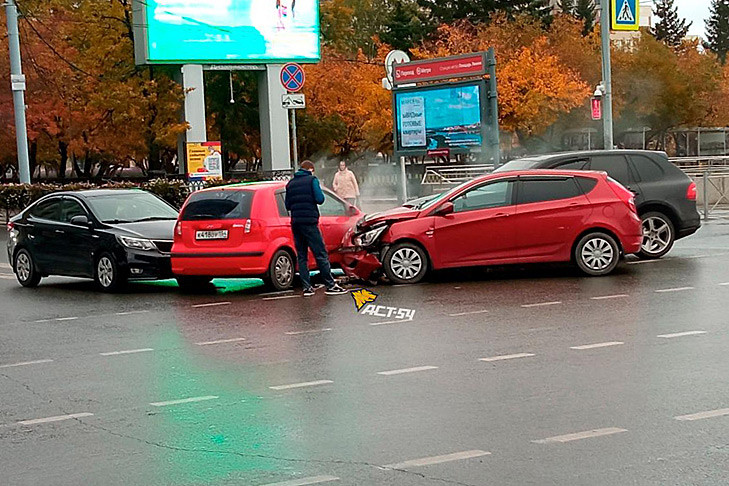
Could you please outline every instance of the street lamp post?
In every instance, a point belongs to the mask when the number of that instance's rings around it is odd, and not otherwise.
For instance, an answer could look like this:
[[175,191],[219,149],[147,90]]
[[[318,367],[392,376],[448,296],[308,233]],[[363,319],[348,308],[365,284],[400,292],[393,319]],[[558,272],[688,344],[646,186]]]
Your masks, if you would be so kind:
[[608,150],[612,150],[614,146],[613,141],[613,123],[612,100],[611,66],[610,45],[610,13],[609,0],[601,0],[601,34],[602,56],[602,74],[603,80],[602,85],[604,89],[603,100],[604,149]]

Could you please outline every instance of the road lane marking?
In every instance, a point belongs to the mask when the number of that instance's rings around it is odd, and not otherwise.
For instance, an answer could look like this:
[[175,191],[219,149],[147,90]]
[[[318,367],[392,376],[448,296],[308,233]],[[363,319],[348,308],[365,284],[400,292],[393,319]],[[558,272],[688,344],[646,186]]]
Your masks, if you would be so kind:
[[303,295],[295,294],[293,295],[286,295],[271,297],[266,297],[262,299],[264,301],[277,300],[295,298],[303,297]]
[[273,390],[283,390],[315,386],[319,385],[330,384],[334,382],[330,380],[318,380],[316,381],[306,382],[284,385],[270,386],[269,388]]
[[653,263],[661,261],[666,261],[671,259],[669,258],[665,258],[663,259],[643,260],[642,260],[627,262],[626,263],[630,265],[639,264]]
[[416,459],[385,465],[381,467],[388,469],[406,469],[414,467],[419,467],[467,459],[491,455],[490,452],[479,450],[471,450],[460,452],[437,456]]
[[0,263],[0,267],[8,269],[12,269],[12,266],[6,263]]
[[296,335],[311,334],[325,332],[330,331],[333,329],[331,328],[324,328],[320,329],[309,330],[297,331],[291,331],[285,332],[286,335],[290,335],[292,336]]
[[401,369],[377,372],[378,375],[388,376],[416,372],[430,370],[438,369],[438,366],[420,366],[416,367]]
[[478,310],[476,311],[463,312],[457,313],[449,314],[450,317],[454,317],[479,314],[490,312],[487,310]]
[[40,319],[32,322],[36,323],[42,323],[51,322],[51,319]]
[[506,360],[522,358],[535,356],[535,354],[529,353],[516,353],[518,354],[503,355],[491,357],[483,358],[479,358],[479,361],[488,362],[492,362]]
[[724,282],[722,283],[717,284],[720,286],[729,286],[729,282]]
[[294,290],[284,290],[282,291],[278,291],[265,293],[259,294],[260,297],[277,296],[286,294],[290,294],[294,292]]
[[657,293],[662,293],[677,292],[682,291],[693,290],[696,288],[691,286],[686,286],[688,287],[680,287],[674,288],[660,289],[654,291]]
[[602,343],[598,343],[585,345],[573,346],[569,349],[578,350],[585,350],[599,348],[619,345],[623,345],[625,342],[604,342]]
[[141,348],[139,349],[125,350],[110,352],[108,352],[98,353],[102,356],[111,356],[131,354],[146,352],[149,352],[155,350],[152,348]]
[[139,311],[134,311],[118,312],[114,314],[118,316],[123,316],[130,315],[147,313],[150,311],[146,310],[137,310]]
[[629,297],[629,295],[627,294],[614,294],[616,295],[611,295],[599,296],[591,297],[591,300],[605,300],[612,299]]
[[12,280],[16,280],[16,277],[12,275],[4,274],[0,274],[0,279]]
[[692,421],[710,418],[725,416],[729,415],[729,408],[723,408],[725,409],[720,409],[702,412],[674,417],[676,420],[683,421]]
[[217,340],[212,341],[200,342],[194,343],[197,345],[202,346],[211,345],[222,344],[226,343],[241,342],[246,340],[246,338],[238,337],[240,338],[233,338]]
[[273,483],[269,483],[261,486],[304,486],[334,481],[338,481],[340,478],[333,476],[329,476],[324,475],[318,476],[291,480],[282,482]]
[[92,416],[93,416],[93,413],[75,413],[77,414],[72,414],[57,416],[28,420],[19,421],[18,424],[25,425],[34,425],[44,423],[56,422],[61,421]]
[[378,322],[368,324],[371,326],[377,326],[395,324],[405,322],[410,322],[414,319],[410,318],[412,319],[403,319],[388,321]]
[[553,301],[549,302],[546,302],[530,304],[524,304],[520,306],[523,308],[529,308],[545,306],[549,306],[562,304],[562,302],[560,301]]
[[0,365],[0,368],[7,368],[24,366],[38,364],[53,362],[53,360],[51,359],[40,359],[42,360],[37,360],[31,361],[21,362],[10,364]]
[[696,335],[706,334],[708,332],[706,331],[696,330],[698,331],[691,331],[679,332],[667,334],[658,335],[657,337],[662,338],[671,338],[687,336]]
[[150,403],[151,406],[160,407],[165,406],[182,404],[198,402],[217,399],[220,397],[216,396],[202,396],[200,397],[194,397],[183,399],[173,400],[160,402],[156,402]]
[[77,317],[64,317],[62,318],[56,318],[53,320],[58,321],[68,321],[80,319]]
[[547,438],[546,439],[534,440],[531,442],[538,444],[562,443],[590,438],[605,436],[624,432],[628,432],[626,429],[610,427],[612,428],[605,428],[569,434]]
[[199,308],[210,307],[219,306],[230,305],[231,303],[230,301],[227,301],[223,302],[216,302],[200,304],[193,305],[190,307],[195,308]]

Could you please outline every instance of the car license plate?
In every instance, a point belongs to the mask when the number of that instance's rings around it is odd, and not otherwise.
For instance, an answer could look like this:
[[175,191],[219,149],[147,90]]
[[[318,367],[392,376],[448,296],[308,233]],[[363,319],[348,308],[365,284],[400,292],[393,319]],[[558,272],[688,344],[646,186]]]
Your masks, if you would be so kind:
[[213,231],[196,231],[196,240],[213,240],[228,239],[228,230],[215,230]]

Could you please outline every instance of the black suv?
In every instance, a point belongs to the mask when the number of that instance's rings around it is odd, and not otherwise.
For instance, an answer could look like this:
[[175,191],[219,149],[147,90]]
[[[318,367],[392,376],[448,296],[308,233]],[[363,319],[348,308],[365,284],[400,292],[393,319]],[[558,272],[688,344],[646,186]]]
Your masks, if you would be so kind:
[[546,154],[513,160],[498,168],[496,172],[515,170],[534,169],[595,170],[607,172],[610,177],[618,181],[635,194],[635,202],[642,220],[644,238],[639,256],[643,258],[660,258],[670,251],[675,240],[692,234],[700,228],[700,217],[696,208],[696,185],[685,173],[671,163],[664,152],[632,150],[613,150],[611,151],[592,151]]
[[55,193],[42,198],[11,219],[8,225],[9,236],[7,247],[9,259],[20,284],[26,287],[37,286],[43,276],[56,275],[93,278],[102,290],[111,291],[123,286],[128,279],[155,279],[171,277],[170,254],[178,211],[160,198],[141,190],[117,190],[103,189],[84,191]]

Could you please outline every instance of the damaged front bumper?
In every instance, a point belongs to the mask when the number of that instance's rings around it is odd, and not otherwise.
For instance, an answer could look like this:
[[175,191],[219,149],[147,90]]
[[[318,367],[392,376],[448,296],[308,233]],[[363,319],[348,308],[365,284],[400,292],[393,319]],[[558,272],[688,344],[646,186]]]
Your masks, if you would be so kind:
[[347,276],[351,278],[355,278],[367,281],[373,281],[378,279],[381,273],[382,268],[382,264],[377,254],[371,252],[365,249],[357,247],[347,247],[339,250],[342,261],[342,268]]

